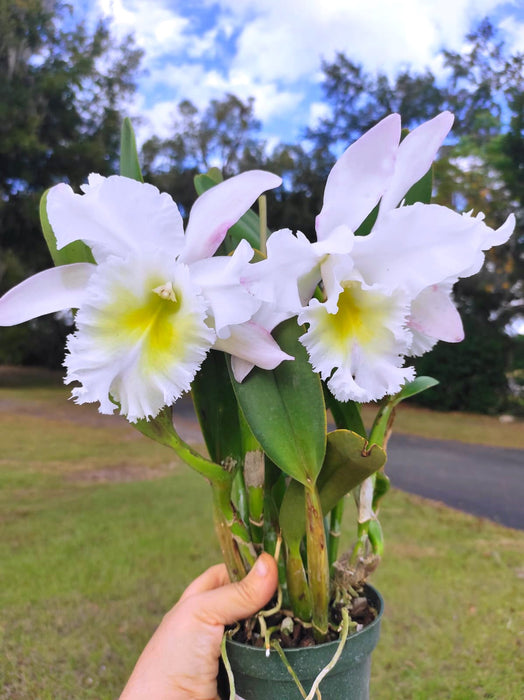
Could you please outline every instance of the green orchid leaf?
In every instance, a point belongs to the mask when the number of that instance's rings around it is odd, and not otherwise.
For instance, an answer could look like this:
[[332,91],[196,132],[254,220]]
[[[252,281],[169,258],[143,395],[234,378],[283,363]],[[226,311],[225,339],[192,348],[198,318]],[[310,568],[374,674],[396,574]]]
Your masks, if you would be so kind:
[[120,175],[142,182],[143,178],[139,162],[135,136],[133,128],[130,119],[126,117],[123,121],[121,131],[120,162]]
[[[343,497],[370,476],[378,471],[386,463],[386,452],[376,445],[366,452],[367,443],[365,438],[349,430],[337,430],[328,434],[325,459],[318,480],[318,487],[323,514],[327,515]],[[303,485],[293,480],[289,485],[284,497],[280,511],[280,523],[284,540],[294,546],[301,540],[305,532],[305,499]]]
[[379,206],[378,204],[367,216],[357,229],[355,232],[355,236],[364,236],[368,235],[371,231],[375,223],[378,216]]
[[242,434],[239,418],[238,404],[232,388],[224,354],[218,351],[210,350],[192,384],[192,394],[193,402],[208,452],[212,460],[217,463],[223,463],[227,460],[241,463],[244,455],[242,445]]
[[262,370],[255,367],[241,384],[232,379],[232,385],[247,422],[268,457],[284,472],[300,482],[315,482],[323,462],[326,448],[326,414],[320,379],[312,370],[305,349],[297,338],[304,333],[293,318],[279,325],[273,335],[283,351],[296,358],[292,361],[285,361],[272,371]]
[[372,507],[374,512],[378,512],[379,503],[385,495],[386,495],[390,488],[390,480],[388,476],[382,471],[377,471],[375,478],[375,482]]
[[212,187],[223,181],[223,177],[219,168],[214,167],[209,169],[207,173],[203,174],[199,174],[194,177],[194,186],[198,196],[199,196]]
[[56,242],[56,238],[47,215],[47,198],[49,191],[48,189],[41,197],[39,210],[42,229],[45,240],[54,263],[57,266],[70,264],[80,262],[87,262],[94,263],[95,261],[90,248],[83,241],[74,241],[60,249],[57,249]]
[[341,428],[350,430],[366,438],[367,438],[367,432],[362,420],[359,404],[353,401],[342,402],[336,399],[327,387],[327,385],[323,382],[324,395],[327,407],[330,409],[337,428]]
[[297,481],[291,480],[284,495],[279,514],[279,523],[283,539],[287,546],[294,550],[297,550],[304,535],[306,526],[305,517],[305,499],[304,486]]
[[386,462],[387,457],[385,451],[375,444],[368,452],[366,439],[354,432],[347,430],[337,430],[328,434],[326,456],[318,481],[318,485],[323,510],[326,514],[337,504],[339,500],[367,478],[379,470]]
[[404,205],[411,205],[418,202],[429,204],[432,196],[433,176],[432,168],[430,168],[426,174],[408,190],[404,198]]
[[371,444],[383,445],[391,429],[393,423],[396,406],[402,401],[430,388],[438,384],[438,380],[428,376],[420,376],[414,380],[405,384],[401,390],[393,396],[389,397],[383,402],[379,411],[374,421],[370,434],[369,440]]
[[369,521],[368,525],[368,529],[367,533],[372,547],[372,551],[379,556],[382,557],[384,552],[384,540],[383,533],[381,525],[379,521],[375,519]]
[[419,376],[412,381],[405,384],[401,390],[392,399],[395,405],[406,399],[422,392],[439,384],[439,381],[429,376]]

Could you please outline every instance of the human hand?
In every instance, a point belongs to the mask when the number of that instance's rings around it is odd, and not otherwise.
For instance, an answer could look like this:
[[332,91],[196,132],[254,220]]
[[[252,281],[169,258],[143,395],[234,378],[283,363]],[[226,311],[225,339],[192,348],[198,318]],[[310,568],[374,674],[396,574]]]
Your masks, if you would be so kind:
[[224,626],[253,615],[268,602],[276,590],[278,577],[276,561],[268,554],[263,552],[247,576],[240,582],[230,583],[225,565],[221,564],[210,568],[189,585],[176,605],[166,615],[142,653],[119,700],[217,700],[217,678],[221,643],[224,632]]

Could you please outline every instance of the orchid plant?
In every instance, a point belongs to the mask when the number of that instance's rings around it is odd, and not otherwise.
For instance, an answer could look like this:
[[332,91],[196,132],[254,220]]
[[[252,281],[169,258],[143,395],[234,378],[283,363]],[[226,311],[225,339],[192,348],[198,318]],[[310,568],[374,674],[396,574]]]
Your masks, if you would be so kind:
[[[396,404],[436,383],[431,378],[417,377],[406,359],[427,352],[438,340],[457,342],[464,336],[461,321],[452,299],[453,283],[480,270],[487,249],[507,241],[515,225],[513,214],[498,230],[486,226],[482,215],[462,214],[431,203],[431,165],[452,124],[453,116],[446,111],[402,138],[400,115],[387,116],[340,156],[327,178],[322,209],[315,221],[316,242],[285,228],[268,235],[264,219],[249,209],[265,191],[280,186],[280,177],[254,170],[221,182],[215,171],[196,177],[197,197],[184,230],[181,214],[170,196],[142,181],[131,124],[123,125],[120,176],[91,175],[79,195],[64,183],[51,188],[41,200],[42,227],[56,266],[23,282],[0,298],[0,324],[5,326],[64,309],[75,309],[76,330],[67,339],[65,383],[75,382],[72,394],[77,403],[98,402],[100,413],[120,412],[144,434],[168,446],[211,483],[216,530],[231,579],[242,578],[263,549],[277,556],[280,572],[279,603],[312,628],[318,643],[327,638],[332,600],[347,603],[352,589],[361,587],[384,551],[377,507],[389,484],[385,474],[386,446]],[[173,422],[171,405],[190,390],[209,456],[202,455],[180,439]],[[339,559],[338,540],[346,495],[352,493],[358,507],[354,548]],[[360,416],[361,402],[383,401],[369,433]],[[336,427],[328,431],[328,408]]]

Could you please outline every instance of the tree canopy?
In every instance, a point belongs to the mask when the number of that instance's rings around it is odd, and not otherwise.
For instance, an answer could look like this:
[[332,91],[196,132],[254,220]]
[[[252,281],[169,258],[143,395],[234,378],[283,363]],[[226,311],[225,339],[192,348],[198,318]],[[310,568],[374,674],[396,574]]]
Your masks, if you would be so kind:
[[[50,265],[51,261],[41,233],[38,217],[38,202],[43,190],[60,181],[66,181],[78,188],[89,172],[114,173],[118,157],[120,125],[127,102],[135,90],[141,55],[130,36],[120,43],[112,35],[109,25],[101,19],[91,31],[83,22],[76,21],[71,7],[57,0],[0,0],[0,294],[32,273]],[[45,337],[63,336],[63,325],[53,319],[40,319],[32,324],[3,331],[0,360],[57,363],[60,341],[52,352],[47,351]]]

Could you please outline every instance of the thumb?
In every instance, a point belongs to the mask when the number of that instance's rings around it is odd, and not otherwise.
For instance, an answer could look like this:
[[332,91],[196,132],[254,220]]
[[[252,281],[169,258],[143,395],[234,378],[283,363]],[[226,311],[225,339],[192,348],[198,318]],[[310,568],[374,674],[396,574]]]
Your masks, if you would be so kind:
[[200,606],[200,613],[205,615],[207,621],[222,625],[227,625],[254,615],[271,599],[277,587],[278,581],[278,571],[276,563],[273,557],[267,553],[261,553],[254,566],[245,578],[238,582],[228,584],[202,594],[199,598]]

